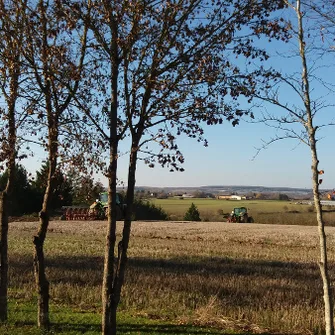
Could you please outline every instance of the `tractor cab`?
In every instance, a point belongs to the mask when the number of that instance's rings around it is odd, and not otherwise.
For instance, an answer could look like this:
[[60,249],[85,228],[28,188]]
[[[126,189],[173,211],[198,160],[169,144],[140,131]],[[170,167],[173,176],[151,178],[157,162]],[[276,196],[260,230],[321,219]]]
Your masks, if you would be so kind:
[[[122,195],[119,193],[117,193],[116,196],[116,220],[120,220],[124,218],[125,206],[126,206],[123,201]],[[102,206],[105,218],[106,217],[108,216],[108,192],[102,192],[100,193],[99,194],[99,202]]]
[[238,208],[234,208],[228,219],[228,222],[232,222],[247,223],[251,223],[253,222],[253,218],[248,214],[248,209],[245,207],[236,207]]
[[[108,192],[102,192],[100,193],[99,194],[99,200],[104,207],[107,207],[108,205]],[[122,206],[122,202],[123,203],[121,195],[118,192],[116,195],[116,203],[118,206]]]
[[232,212],[233,214],[234,212],[234,215],[238,216],[242,216],[246,214],[247,212],[247,208],[245,207],[237,207],[239,208],[234,208]]

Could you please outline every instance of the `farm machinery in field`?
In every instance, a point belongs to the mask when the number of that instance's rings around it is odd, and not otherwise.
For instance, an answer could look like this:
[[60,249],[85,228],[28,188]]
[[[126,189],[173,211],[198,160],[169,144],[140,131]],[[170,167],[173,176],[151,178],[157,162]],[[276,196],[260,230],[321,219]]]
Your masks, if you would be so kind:
[[[80,206],[65,206],[61,209],[63,209],[62,220],[105,220],[108,216],[108,192],[101,192],[98,199],[94,203],[88,207]],[[116,198],[116,220],[121,220],[123,217],[124,209],[124,205],[122,197],[118,192]]]
[[250,216],[246,207],[236,207],[238,208],[234,208],[228,218],[228,222],[246,223],[250,223],[254,222],[253,218]]

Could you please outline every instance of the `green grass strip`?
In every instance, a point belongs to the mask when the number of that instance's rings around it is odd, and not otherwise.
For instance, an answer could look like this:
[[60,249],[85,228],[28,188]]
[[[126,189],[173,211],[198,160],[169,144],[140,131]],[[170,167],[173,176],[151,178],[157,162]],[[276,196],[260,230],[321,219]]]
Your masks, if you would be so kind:
[[[31,303],[9,303],[9,319],[7,323],[0,325],[0,334],[5,335],[29,335],[52,334],[76,335],[81,334],[94,335],[101,334],[101,316],[99,312],[74,310],[67,307],[55,306],[51,306],[50,311],[50,316],[52,325],[50,332],[44,333],[37,328],[36,323],[37,315],[36,310],[36,306]],[[196,334],[200,335],[213,334],[237,334],[224,332],[214,328],[207,328],[190,325],[181,324],[175,324],[169,321],[155,320],[148,319],[144,317],[133,316],[127,313],[119,312],[118,317],[118,334],[140,335],[138,334],[149,335],[176,334],[191,335]]]

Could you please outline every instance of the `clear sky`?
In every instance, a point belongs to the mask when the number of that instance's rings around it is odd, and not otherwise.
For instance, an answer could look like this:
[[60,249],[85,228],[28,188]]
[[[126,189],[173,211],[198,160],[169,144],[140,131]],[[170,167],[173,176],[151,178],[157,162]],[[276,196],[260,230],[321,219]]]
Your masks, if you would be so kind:
[[[186,139],[179,141],[180,148],[185,154],[184,172],[172,172],[158,166],[152,169],[140,163],[138,169],[136,182],[138,186],[194,186],[217,185],[242,185],[265,186],[277,186],[311,188],[310,152],[308,147],[293,140],[285,140],[272,144],[268,149],[261,151],[254,159],[256,148],[261,146],[261,138],[267,139],[271,134],[271,130],[264,125],[242,123],[234,128],[228,123],[206,129],[209,146],[205,148],[194,140]],[[323,188],[335,188],[335,176],[332,170],[334,163],[333,147],[334,137],[327,136],[319,144],[319,153],[320,167],[325,170],[323,181]],[[127,163],[120,159],[119,166],[119,177],[125,181],[127,173]]]
[[[238,126],[232,127],[227,121],[223,125],[205,127],[205,135],[210,145],[206,148],[196,141],[188,138],[180,138],[178,144],[185,157],[184,172],[169,172],[168,168],[157,167],[151,169],[139,161],[136,182],[136,186],[175,187],[188,187],[212,185],[242,185],[311,188],[311,157],[309,149],[306,145],[294,140],[287,139],[274,143],[254,157],[258,148],[262,146],[262,140],[268,141],[274,134],[274,129],[262,124],[253,124],[243,121]],[[320,134],[321,139],[318,143],[320,169],[324,169],[322,188],[335,188],[335,174],[333,169],[335,165],[334,146],[334,128],[330,127],[322,130]],[[300,63],[298,58],[287,57],[293,49],[298,48],[293,40],[289,44],[260,42],[264,44],[272,55],[268,64],[289,74],[300,71]],[[317,75],[331,84],[335,84],[334,54],[320,59],[316,53],[311,53],[311,61],[317,60]],[[326,92],[323,86],[315,80],[312,84],[312,94],[314,99],[323,96],[323,100],[330,104],[334,101],[334,93]],[[334,120],[334,108],[331,106],[323,111],[317,119],[319,124],[326,124]],[[43,159],[43,154],[38,154],[24,163],[27,169],[33,173],[39,167]],[[119,179],[126,183],[128,163],[125,158],[119,158]],[[291,90],[281,89],[281,97],[290,104],[298,102]],[[97,178],[106,185],[106,179],[98,174]],[[256,119],[260,114],[262,109],[254,109]],[[267,106],[267,111],[273,111],[271,106]],[[279,109],[274,112],[280,113]]]
[[[311,156],[309,147],[297,140],[287,139],[273,143],[266,150],[262,150],[256,157],[257,149],[262,146],[262,140],[267,141],[274,136],[275,130],[263,124],[253,124],[242,121],[239,126],[233,127],[227,121],[222,125],[205,127],[205,133],[210,145],[206,148],[194,140],[182,138],[178,143],[185,156],[184,172],[174,172],[158,167],[151,169],[140,163],[138,167],[137,180],[137,185],[146,186],[185,186],[230,185],[275,186],[289,187],[311,188]],[[320,83],[319,79],[330,84],[335,85],[335,77],[334,54],[320,56],[319,52],[315,50],[309,50],[308,56],[309,66],[313,66],[313,73],[318,79],[311,79],[312,99],[325,102],[329,107],[320,111],[315,119],[316,124],[321,125],[334,122],[334,109],[332,105],[335,100],[335,93],[325,89],[324,85]],[[294,37],[289,43],[260,41],[261,45],[266,47],[271,56],[267,64],[289,76],[293,75],[299,79],[301,75],[301,61],[297,54],[298,46],[297,41]],[[335,131],[334,126],[320,129],[318,135],[319,141],[317,145],[320,163],[319,168],[324,170],[322,188],[335,188],[335,174],[333,168],[335,164],[334,148],[335,138]],[[280,92],[280,97],[282,101],[290,105],[301,106],[301,102],[291,89],[283,87]],[[311,42],[315,45],[327,47],[321,37],[320,31],[316,30],[309,35],[307,43]],[[127,162],[120,162],[119,167],[120,178],[125,180],[127,172]],[[284,17],[291,19],[293,24],[297,20],[291,10],[283,12]],[[266,110],[280,115],[282,111],[267,104]],[[256,118],[265,110],[257,107],[254,111]],[[310,19],[306,21],[305,29],[316,23]],[[297,128],[302,129],[301,125]]]

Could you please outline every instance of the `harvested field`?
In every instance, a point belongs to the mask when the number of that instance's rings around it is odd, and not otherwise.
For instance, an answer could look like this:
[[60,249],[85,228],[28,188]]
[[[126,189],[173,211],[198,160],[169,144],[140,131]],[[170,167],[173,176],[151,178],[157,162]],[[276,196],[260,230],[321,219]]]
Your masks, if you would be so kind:
[[[120,309],[151,318],[169,319],[178,322],[191,322],[203,324],[214,324],[220,327],[249,327],[257,332],[267,329],[284,333],[321,334],[323,322],[322,285],[317,264],[319,254],[317,228],[308,226],[245,224],[214,222],[134,222],[129,253],[130,259]],[[46,243],[46,255],[48,263],[48,274],[51,284],[52,303],[99,311],[100,307],[100,291],[106,222],[94,221],[52,221]],[[34,300],[34,288],[31,264],[32,238],[37,226],[37,222],[14,222],[10,224],[11,298]],[[334,279],[335,229],[329,226],[327,230],[332,279]],[[121,221],[118,225],[119,235],[122,227]]]

